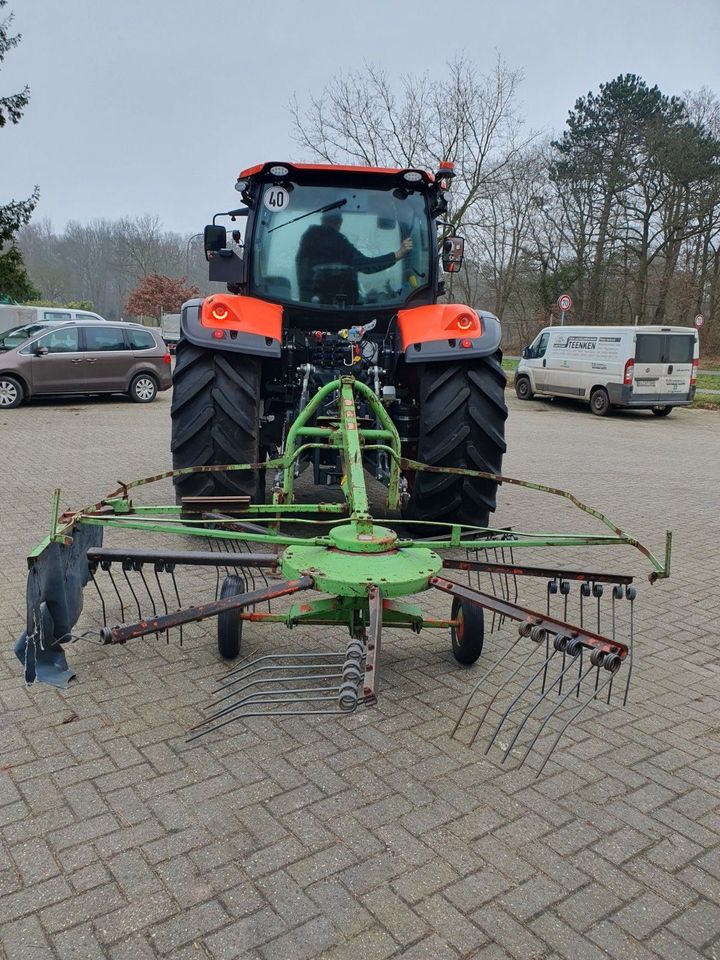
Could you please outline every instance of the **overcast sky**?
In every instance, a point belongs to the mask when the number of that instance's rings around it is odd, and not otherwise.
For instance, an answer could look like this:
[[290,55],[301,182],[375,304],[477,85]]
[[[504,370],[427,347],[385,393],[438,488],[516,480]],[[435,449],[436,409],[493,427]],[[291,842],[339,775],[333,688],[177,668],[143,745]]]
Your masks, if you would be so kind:
[[511,68],[522,69],[521,109],[530,127],[559,132],[576,97],[625,71],[636,73],[668,94],[708,86],[720,94],[720,0],[401,0],[284,0],[211,3],[189,0],[9,0],[22,41],[0,67],[0,96],[30,84],[32,100],[20,124],[0,130],[0,202],[26,196],[37,182],[42,191],[35,217],[48,217],[59,230],[69,220],[155,213],[166,227],[188,235],[201,229],[211,213],[237,203],[233,185],[241,168],[263,160],[304,159],[292,140],[288,102],[294,92],[301,102],[319,91],[336,72],[361,68],[365,60],[383,66],[391,75],[427,71],[441,81],[444,62],[461,51],[482,68],[500,54]]

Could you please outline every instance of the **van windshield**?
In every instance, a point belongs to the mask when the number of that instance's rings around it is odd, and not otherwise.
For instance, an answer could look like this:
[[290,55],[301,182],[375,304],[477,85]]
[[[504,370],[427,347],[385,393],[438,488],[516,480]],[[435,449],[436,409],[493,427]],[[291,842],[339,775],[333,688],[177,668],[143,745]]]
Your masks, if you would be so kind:
[[46,329],[48,325],[40,324],[33,324],[14,328],[0,335],[0,350],[5,351],[19,346],[27,340]]

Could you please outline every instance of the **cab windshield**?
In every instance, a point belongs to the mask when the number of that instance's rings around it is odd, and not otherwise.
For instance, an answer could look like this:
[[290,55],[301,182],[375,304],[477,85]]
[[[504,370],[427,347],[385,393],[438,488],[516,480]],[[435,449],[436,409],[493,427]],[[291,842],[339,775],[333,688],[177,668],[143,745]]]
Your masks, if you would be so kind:
[[33,336],[45,329],[47,325],[39,324],[32,324],[24,326],[13,328],[0,336],[0,350],[7,350],[12,349],[20,345]]
[[402,305],[417,289],[430,284],[432,250],[425,196],[421,193],[398,188],[380,189],[345,188],[291,184],[266,184],[261,187],[254,230],[251,287],[254,294],[262,298],[316,307],[360,308]]

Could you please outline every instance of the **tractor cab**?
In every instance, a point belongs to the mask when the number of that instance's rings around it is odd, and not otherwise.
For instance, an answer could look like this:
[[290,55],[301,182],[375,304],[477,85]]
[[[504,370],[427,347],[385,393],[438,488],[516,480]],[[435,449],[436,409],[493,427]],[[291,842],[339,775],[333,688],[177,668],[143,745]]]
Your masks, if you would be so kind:
[[[247,216],[244,243],[229,247],[225,228],[214,223],[205,229],[205,247],[210,266],[210,279],[226,282],[232,292],[283,305],[288,320],[314,319],[339,311],[390,317],[401,308],[432,304],[443,291],[438,262],[437,218],[447,210],[447,189],[453,172],[450,164],[435,176],[422,170],[278,163],[266,163],[242,171],[236,185],[246,206],[228,213],[231,217]],[[445,270],[458,270],[462,259],[462,237],[442,237]]]

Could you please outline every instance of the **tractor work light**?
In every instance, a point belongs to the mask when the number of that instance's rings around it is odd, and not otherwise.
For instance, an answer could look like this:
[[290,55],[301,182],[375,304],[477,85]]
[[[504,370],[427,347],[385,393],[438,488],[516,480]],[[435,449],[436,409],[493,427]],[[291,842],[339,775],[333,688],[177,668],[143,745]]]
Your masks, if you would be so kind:
[[418,171],[414,170],[408,170],[403,175],[403,179],[408,182],[415,183],[422,181],[423,177],[422,173]]
[[235,185],[235,190],[241,193],[244,191],[247,186],[247,181],[242,179],[238,179]]
[[279,177],[285,177],[289,175],[289,170],[286,166],[280,165],[275,165],[269,168],[269,172],[272,176]]

